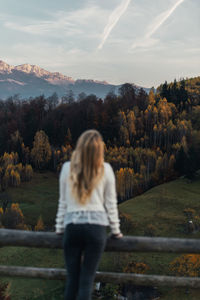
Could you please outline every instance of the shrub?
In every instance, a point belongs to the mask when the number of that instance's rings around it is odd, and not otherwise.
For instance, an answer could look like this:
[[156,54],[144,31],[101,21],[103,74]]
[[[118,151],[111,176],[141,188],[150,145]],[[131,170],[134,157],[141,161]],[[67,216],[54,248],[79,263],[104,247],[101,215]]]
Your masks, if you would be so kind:
[[118,294],[118,285],[109,283],[108,282],[105,286],[105,287],[102,288],[101,291],[102,298],[100,299],[107,300],[111,300],[115,299],[115,295]]
[[20,208],[18,203],[13,203],[10,208],[6,208],[6,209],[5,213],[0,216],[2,221],[2,225],[6,228],[11,229],[24,229],[24,231],[27,227],[24,223],[24,217],[22,212]]
[[184,254],[186,255],[182,255],[174,259],[170,264],[170,271],[176,275],[177,276],[187,276],[194,277],[192,276],[198,277],[200,274],[200,255],[198,254]]
[[123,270],[123,272],[127,273],[131,273],[144,274],[149,270],[149,266],[146,264],[142,262],[141,262],[132,261],[127,264],[127,265]]
[[41,215],[38,219],[37,223],[34,228],[35,231],[43,231],[44,229],[44,224],[42,218],[42,217]]

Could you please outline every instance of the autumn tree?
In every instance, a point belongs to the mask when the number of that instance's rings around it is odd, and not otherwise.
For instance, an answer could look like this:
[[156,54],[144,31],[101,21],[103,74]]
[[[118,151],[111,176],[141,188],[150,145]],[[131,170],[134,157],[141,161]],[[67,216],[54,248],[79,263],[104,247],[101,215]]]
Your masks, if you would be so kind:
[[136,120],[135,116],[134,111],[132,111],[130,110],[127,115],[127,123],[129,134],[131,144],[133,144],[134,140],[134,136],[136,135],[136,128],[135,124]]
[[32,179],[33,175],[33,171],[32,166],[28,164],[27,166],[27,164],[23,167],[22,172],[22,181],[30,181]]
[[25,223],[24,222],[24,216],[20,208],[18,203],[13,203],[10,208],[6,208],[6,211],[3,213],[2,218],[2,224],[5,228],[12,229],[22,229],[26,230],[28,229]]
[[153,89],[151,89],[149,93],[148,100],[149,104],[153,106],[156,102],[155,97],[155,95]]
[[31,151],[31,156],[35,166],[36,166],[36,168],[40,169],[40,170],[45,168],[51,157],[51,146],[50,146],[48,137],[45,133],[45,132],[41,130],[36,133],[33,144],[33,147]]
[[4,190],[9,186],[13,186],[15,187],[19,186],[21,182],[21,178],[19,173],[15,166],[15,165],[10,164],[6,167],[3,178],[2,179],[2,186]]
[[44,229],[44,225],[43,220],[41,214],[37,221],[37,223],[34,228],[35,231],[43,231]]
[[117,190],[119,197],[120,195],[121,200],[124,200],[129,198],[132,196],[133,196],[134,187],[136,179],[135,178],[134,170],[130,168],[119,168],[121,169],[116,172]]

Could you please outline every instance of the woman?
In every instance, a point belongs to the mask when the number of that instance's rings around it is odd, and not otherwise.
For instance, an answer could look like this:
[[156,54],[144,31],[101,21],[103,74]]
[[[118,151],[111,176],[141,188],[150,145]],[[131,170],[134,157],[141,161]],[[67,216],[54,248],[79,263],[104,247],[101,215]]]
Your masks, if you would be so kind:
[[110,225],[113,238],[120,238],[123,236],[120,230],[116,196],[115,177],[110,164],[104,162],[104,146],[102,138],[99,132],[95,130],[86,130],[79,138],[75,149],[71,158],[71,162],[64,163],[60,174],[59,183],[59,190],[60,194],[58,207],[58,211],[56,217],[56,234],[64,234],[63,242],[65,262],[67,271],[67,279],[65,291],[65,300],[90,300],[96,271],[103,251],[105,247],[107,234],[106,233],[106,226]]

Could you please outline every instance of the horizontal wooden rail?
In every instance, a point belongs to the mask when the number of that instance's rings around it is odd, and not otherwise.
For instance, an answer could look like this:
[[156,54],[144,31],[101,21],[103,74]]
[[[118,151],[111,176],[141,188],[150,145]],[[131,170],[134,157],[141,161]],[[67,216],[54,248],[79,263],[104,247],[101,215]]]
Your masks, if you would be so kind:
[[[96,272],[95,282],[103,282],[108,283],[140,285],[145,286],[154,286],[159,287],[164,286],[175,287],[200,288],[200,278],[194,277],[189,278],[187,277],[162,276],[158,275],[148,275],[124,273],[100,272]],[[0,266],[0,276],[18,277],[29,278],[36,278],[56,280],[66,280],[66,272],[64,269],[42,268],[27,267],[11,266]]]
[[[200,239],[184,239],[176,238],[146,237],[126,236],[120,239],[113,239],[108,237],[106,246],[105,251],[126,252],[154,252],[177,253],[200,253]],[[0,229],[0,246],[22,246],[26,247],[49,248],[62,248],[62,235],[57,235],[53,232],[37,232],[18,230]]]
[[[188,253],[200,253],[200,240],[196,239],[163,238],[138,237],[132,236],[126,236],[120,239],[115,239],[108,237],[105,251],[130,252],[153,252]],[[194,277],[191,278],[187,277],[178,277],[154,275],[132,274],[123,273],[101,272],[97,272],[96,275],[95,281],[115,283],[132,284],[136,285],[153,286],[187,287],[190,288],[200,288],[200,278]],[[63,235],[57,235],[53,232],[37,232],[17,230],[0,229],[0,246],[16,246],[47,248],[62,248]],[[60,279],[66,279],[66,273],[64,269],[43,268],[12,266],[0,266],[0,276],[20,277],[31,278],[38,278],[59,280]]]

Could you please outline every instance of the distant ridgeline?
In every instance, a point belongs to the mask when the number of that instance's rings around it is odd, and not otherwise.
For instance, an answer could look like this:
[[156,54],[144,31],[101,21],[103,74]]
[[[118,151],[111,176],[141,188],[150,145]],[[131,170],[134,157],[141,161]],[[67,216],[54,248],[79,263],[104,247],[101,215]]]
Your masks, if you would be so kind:
[[[6,98],[14,95],[18,95],[22,98],[34,97],[42,95],[46,97],[50,96],[55,93],[61,98],[63,96],[68,97],[72,96],[78,98],[83,98],[83,95],[94,94],[98,97],[104,98],[108,93],[113,92],[117,93],[121,85],[108,84],[108,82],[88,79],[81,79],[75,80],[71,77],[62,74],[58,72],[50,72],[39,67],[35,65],[25,64],[14,66],[8,64],[0,60],[0,99],[6,99]],[[144,88],[147,93],[151,89]],[[140,87],[133,84],[139,91]]]
[[9,186],[20,184],[20,180],[30,180],[32,176],[31,166],[35,170],[51,170],[58,173],[63,162],[69,159],[78,137],[86,129],[95,128],[102,133],[105,143],[105,160],[111,163],[116,174],[118,198],[120,202],[142,193],[153,186],[173,179],[181,175],[185,175],[191,179],[195,177],[195,173],[200,167],[200,107],[199,78],[195,78],[167,84],[167,81],[159,87],[155,95],[152,89],[148,95],[143,89],[138,90],[132,84],[125,84],[120,87],[118,96],[111,92],[102,100],[93,95],[87,96],[83,93],[76,102],[72,94],[64,96],[60,102],[56,94],[46,98],[41,96],[21,101],[16,96],[0,102],[0,187],[3,191]]

